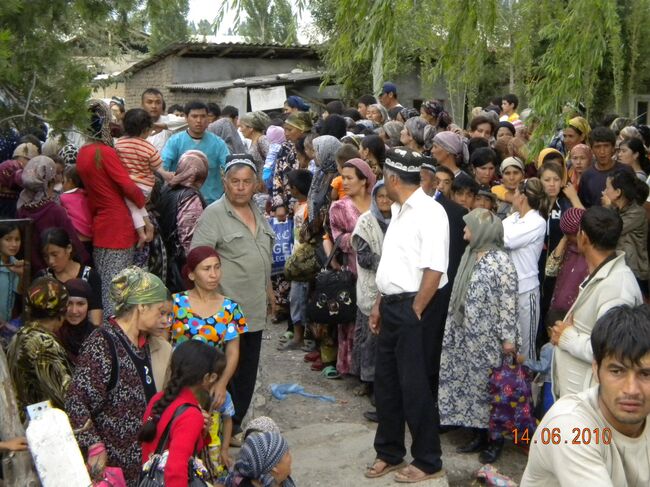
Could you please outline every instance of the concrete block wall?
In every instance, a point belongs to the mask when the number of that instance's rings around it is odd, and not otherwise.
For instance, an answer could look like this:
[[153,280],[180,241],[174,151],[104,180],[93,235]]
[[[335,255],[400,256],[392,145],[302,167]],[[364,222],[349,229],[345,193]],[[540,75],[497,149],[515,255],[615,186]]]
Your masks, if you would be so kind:
[[172,63],[173,57],[169,56],[135,73],[128,78],[125,83],[125,97],[127,109],[140,106],[141,96],[143,91],[148,88],[158,88],[163,94],[165,100],[168,105],[171,103],[170,91],[165,87],[171,83],[172,79]]

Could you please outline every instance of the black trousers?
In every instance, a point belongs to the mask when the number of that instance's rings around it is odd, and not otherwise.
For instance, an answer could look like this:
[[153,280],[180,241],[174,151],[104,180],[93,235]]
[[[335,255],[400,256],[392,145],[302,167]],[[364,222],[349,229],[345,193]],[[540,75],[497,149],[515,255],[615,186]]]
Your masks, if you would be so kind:
[[235,411],[235,415],[233,418],[233,424],[234,434],[238,433],[241,429],[241,424],[249,408],[254,393],[260,356],[263,333],[261,330],[257,332],[250,332],[241,334],[239,338],[240,342],[240,351],[238,367],[229,384],[229,390],[231,394]]
[[438,431],[439,426],[430,381],[430,355],[426,350],[426,341],[428,334],[424,331],[430,324],[435,307],[430,304],[425,311],[422,321],[418,319],[412,309],[413,298],[389,304],[382,303],[381,308],[382,323],[378,338],[375,383],[376,407],[379,421],[374,443],[378,458],[390,464],[399,464],[406,454],[404,439],[406,421],[413,439],[411,450],[414,466],[426,473],[435,473],[442,468],[440,441]]

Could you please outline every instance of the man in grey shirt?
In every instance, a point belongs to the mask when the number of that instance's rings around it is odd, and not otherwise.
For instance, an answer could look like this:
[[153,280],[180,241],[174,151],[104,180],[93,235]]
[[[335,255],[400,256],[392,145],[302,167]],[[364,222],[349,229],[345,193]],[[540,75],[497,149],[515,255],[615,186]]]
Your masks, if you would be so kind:
[[240,335],[240,355],[238,368],[229,384],[236,413],[234,417],[234,434],[238,433],[251,401],[255,385],[262,341],[262,334],[267,322],[268,288],[270,281],[274,232],[252,200],[257,180],[256,167],[252,158],[245,154],[234,154],[227,157],[224,172],[224,195],[205,209],[197,224],[190,247],[211,246],[220,254],[222,275],[219,292],[240,304],[247,322],[249,332]]

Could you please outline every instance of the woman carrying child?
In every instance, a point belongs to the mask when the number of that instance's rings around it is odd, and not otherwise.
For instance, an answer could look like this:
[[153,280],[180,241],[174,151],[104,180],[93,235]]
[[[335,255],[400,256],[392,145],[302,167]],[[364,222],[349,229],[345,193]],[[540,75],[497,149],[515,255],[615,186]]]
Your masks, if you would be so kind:
[[[148,201],[155,184],[155,172],[160,170],[162,166],[162,160],[158,151],[151,143],[146,140],[150,133],[153,126],[151,118],[145,110],[138,108],[126,111],[123,123],[126,135],[116,141],[115,147],[122,163],[127,170],[131,179],[140,189]],[[142,247],[144,243],[152,241],[154,228],[149,218],[146,208],[140,208],[129,199],[124,198],[132,217],[134,226],[138,234],[138,248]]]

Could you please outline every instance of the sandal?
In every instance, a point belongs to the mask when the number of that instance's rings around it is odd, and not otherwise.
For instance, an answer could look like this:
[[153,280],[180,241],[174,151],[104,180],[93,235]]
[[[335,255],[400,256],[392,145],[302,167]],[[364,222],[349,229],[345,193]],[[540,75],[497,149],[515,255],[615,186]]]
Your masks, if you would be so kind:
[[[382,460],[377,458],[371,466],[368,466],[364,474],[366,478],[378,478],[386,475],[389,473],[402,468],[405,464],[404,462],[394,465],[392,465]],[[378,464],[384,464],[384,467],[382,469],[378,469]]]
[[408,465],[395,474],[394,479],[398,483],[417,483],[426,480],[446,478],[446,472],[442,469],[437,472],[430,474],[424,472],[412,465]]
[[293,351],[298,350],[302,347],[302,343],[297,343],[292,340],[285,343],[282,343],[278,345],[277,350],[282,351]]
[[353,390],[353,394],[358,397],[369,396],[371,393],[371,388],[369,383],[362,383]]
[[280,343],[285,343],[293,339],[294,335],[295,334],[291,331],[286,331],[286,332],[282,334],[279,338]]
[[324,365],[320,358],[315,361],[314,362],[310,367],[312,371],[321,371],[324,369]]
[[304,356],[303,360],[306,362],[314,362],[320,359],[320,351],[316,350],[308,353]]
[[321,375],[327,379],[340,379],[341,377],[337,370],[335,366],[330,365],[326,367],[322,370]]

